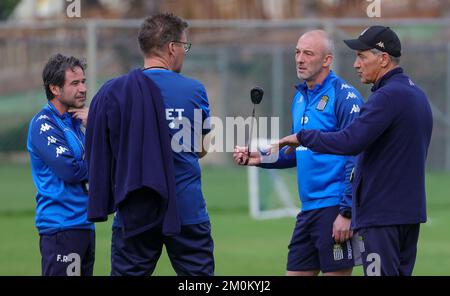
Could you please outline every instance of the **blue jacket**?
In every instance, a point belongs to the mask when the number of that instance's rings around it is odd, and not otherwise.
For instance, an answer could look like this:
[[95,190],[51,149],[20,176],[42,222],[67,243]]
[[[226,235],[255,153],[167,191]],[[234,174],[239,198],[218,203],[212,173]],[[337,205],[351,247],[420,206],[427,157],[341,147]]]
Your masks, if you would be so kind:
[[[92,221],[103,221],[107,219],[107,215],[113,213],[116,209],[125,214],[129,212],[129,217],[123,217],[124,231],[124,236],[128,237],[138,234],[151,228],[158,227],[162,224],[162,232],[167,235],[177,234],[180,230],[180,224],[176,206],[176,197],[173,160],[168,128],[165,116],[164,104],[159,90],[151,79],[145,76],[139,68],[127,74],[109,81],[100,89],[93,99],[90,107],[86,135],[86,154],[89,167],[89,196],[88,219]],[[158,211],[158,217],[151,221],[144,220],[136,221],[128,225],[125,221],[133,221],[133,217],[143,217],[154,210],[147,208],[140,201],[129,198],[131,193],[144,188],[150,189],[158,194],[161,199],[159,207],[163,210]],[[128,209],[120,211],[121,204],[126,205]]]
[[[278,162],[271,164],[262,164],[261,167],[268,168],[281,168],[297,166],[298,190],[300,197],[302,210],[306,211],[326,207],[340,205],[341,208],[351,208],[351,190],[350,175],[354,165],[354,157],[325,154],[315,152],[300,146],[295,153],[285,154],[285,149],[280,151]],[[317,129],[328,132],[342,130],[347,126],[359,115],[360,107],[363,102],[358,91],[330,71],[328,75],[321,85],[317,84],[313,89],[308,89],[306,82],[297,86],[298,91],[294,97],[292,105],[293,131],[297,132],[303,129]]]
[[425,164],[432,131],[432,114],[428,100],[424,92],[404,74],[402,68],[397,67],[384,75],[372,88],[373,93],[361,110],[361,114],[352,124],[342,131],[328,133],[317,130],[302,130],[297,135],[302,145],[318,152],[345,155],[359,155],[355,169],[355,175],[353,183],[353,219],[354,229],[373,226],[409,224],[422,223],[426,221],[425,188]]
[[32,178],[37,190],[36,201],[36,213],[35,222],[40,234],[48,234],[67,229],[94,229],[94,224],[87,220],[87,207],[88,199],[86,189],[86,183],[88,179],[88,172],[86,162],[84,158],[84,135],[80,127],[80,121],[72,118],[68,113],[60,115],[53,105],[49,102],[41,111],[31,119],[28,132],[27,149],[30,155]]

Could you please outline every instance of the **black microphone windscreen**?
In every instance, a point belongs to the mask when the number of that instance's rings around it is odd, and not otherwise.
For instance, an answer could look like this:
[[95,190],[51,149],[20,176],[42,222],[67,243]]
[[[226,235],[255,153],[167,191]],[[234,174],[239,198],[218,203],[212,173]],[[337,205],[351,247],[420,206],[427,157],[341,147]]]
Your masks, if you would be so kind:
[[253,104],[259,104],[262,100],[264,94],[264,90],[260,87],[255,87],[253,88],[252,88],[250,93],[251,97],[251,100]]

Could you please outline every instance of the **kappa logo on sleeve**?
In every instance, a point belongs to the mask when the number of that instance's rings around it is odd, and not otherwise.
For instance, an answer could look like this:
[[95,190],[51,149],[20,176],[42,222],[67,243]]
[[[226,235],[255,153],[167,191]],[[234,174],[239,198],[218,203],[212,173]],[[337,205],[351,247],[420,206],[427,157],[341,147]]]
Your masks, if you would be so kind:
[[45,119],[49,119],[47,120],[51,119],[46,115],[41,115],[35,120],[37,121]]
[[56,157],[58,157],[63,153],[69,150],[66,147],[60,146],[56,148]]
[[346,98],[346,100],[351,99],[356,99],[357,98],[356,94],[352,92],[348,92],[348,94]]
[[351,110],[350,114],[357,113],[361,112],[360,111],[360,107],[358,105],[354,104],[353,105],[353,106]]
[[351,86],[345,83],[344,82],[341,86],[341,91],[343,89],[347,89],[351,88]]
[[53,127],[47,123],[42,123],[44,124],[41,124],[40,130],[40,134],[44,133],[42,132],[47,132],[48,130],[53,129]]
[[47,137],[48,143],[48,147],[51,143],[52,144],[56,143],[57,139],[55,137],[51,136]]

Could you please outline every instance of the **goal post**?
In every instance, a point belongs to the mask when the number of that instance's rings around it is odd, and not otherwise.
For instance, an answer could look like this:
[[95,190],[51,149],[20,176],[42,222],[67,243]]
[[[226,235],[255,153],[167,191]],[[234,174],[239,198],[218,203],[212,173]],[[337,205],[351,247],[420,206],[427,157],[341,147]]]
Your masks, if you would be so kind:
[[249,202],[249,208],[251,217],[258,219],[272,219],[295,216],[299,213],[300,208],[297,190],[296,169],[290,169],[277,170],[269,169],[263,169],[256,167],[250,166],[247,168],[248,178]]

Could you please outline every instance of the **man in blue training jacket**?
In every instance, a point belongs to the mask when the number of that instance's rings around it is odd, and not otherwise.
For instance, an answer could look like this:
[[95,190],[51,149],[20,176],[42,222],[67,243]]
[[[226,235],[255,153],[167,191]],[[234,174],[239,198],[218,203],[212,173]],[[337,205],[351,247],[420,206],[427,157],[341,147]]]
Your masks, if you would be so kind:
[[[318,275],[321,270],[324,275],[351,275],[354,264],[351,241],[352,232],[350,228],[351,220],[351,192],[350,175],[354,165],[354,157],[338,156],[315,153],[303,147],[299,148],[296,152],[288,155],[281,150],[275,163],[267,163],[259,152],[253,152],[247,157],[247,147],[236,147],[234,157],[237,164],[244,165],[256,165],[263,168],[279,169],[297,166],[298,188],[302,210],[298,215],[296,224],[289,247],[287,270],[287,275],[311,276]],[[296,86],[297,91],[292,102],[293,131],[297,132],[302,129],[319,129],[325,131],[336,131],[344,129],[358,116],[362,102],[361,95],[350,85],[337,76],[330,69],[333,58],[333,42],[326,32],[320,30],[308,31],[300,37],[297,44],[295,58],[298,78],[305,82]]]
[[[88,158],[92,180],[97,188],[91,188],[93,205],[92,210],[93,215],[99,204],[95,192],[101,194],[102,181],[95,180],[95,171],[101,168],[101,159],[107,150],[97,148],[111,142],[113,155],[117,149],[119,156],[113,173],[119,185],[125,180],[130,179],[136,170],[148,170],[142,177],[155,176],[143,185],[158,193],[139,193],[142,202],[160,194],[166,186],[158,188],[159,184],[164,184],[163,180],[156,181],[164,172],[173,174],[174,179],[173,184],[176,207],[173,213],[165,216],[172,221],[176,213],[179,220],[179,233],[164,231],[164,223],[153,223],[153,227],[145,227],[140,231],[127,234],[127,227],[132,219],[134,224],[162,212],[156,203],[153,209],[149,207],[149,214],[138,215],[140,202],[134,207],[126,207],[130,196],[123,194],[125,200],[117,200],[120,194],[115,193],[116,197],[117,211],[113,224],[111,263],[111,275],[143,276],[152,274],[160,257],[164,244],[173,267],[178,275],[193,276],[214,275],[213,241],[211,235],[211,226],[201,188],[201,172],[198,160],[206,154],[204,149],[198,145],[209,131],[209,104],[205,89],[201,83],[180,74],[185,55],[189,50],[191,45],[187,39],[187,22],[172,14],[158,14],[144,20],[138,34],[139,45],[144,56],[144,68],[133,71],[129,80],[141,79],[144,83],[129,88],[129,93],[117,94],[123,89],[115,79],[99,91],[98,98],[116,96],[119,105],[123,100],[132,105],[137,101],[147,101],[162,105],[156,109],[156,114],[150,113],[150,105],[127,112],[130,108],[115,108],[110,99],[102,102],[98,100],[91,105],[89,119],[96,120],[103,116],[102,106],[108,109],[105,116],[109,119],[88,126],[89,151],[93,153]],[[166,135],[172,140],[161,146],[161,152],[170,154],[170,163],[161,165],[159,159],[149,156],[133,161],[137,154],[148,154],[150,149],[156,149],[152,145],[159,136]],[[128,132],[124,133],[120,131],[123,126],[140,124],[139,122],[151,122],[155,116],[163,120],[147,126],[143,129],[127,128]],[[95,135],[95,132],[107,125],[107,134],[112,134],[103,140]],[[136,143],[130,146],[128,142],[148,136],[147,148]],[[120,162],[121,147],[127,145],[131,147],[124,157],[131,161]],[[137,93],[146,88],[149,84],[154,91],[150,95]],[[127,120],[120,124],[115,121],[125,116]],[[128,182],[131,187],[141,180],[137,177],[134,182]],[[94,110],[101,110],[96,115]]]
[[367,102],[361,109],[360,117],[343,130],[335,132],[303,129],[297,133],[282,139],[276,146],[290,146],[289,150],[301,145],[317,152],[341,155],[359,155],[355,169],[353,181],[353,228],[358,231],[365,275],[411,275],[415,264],[420,223],[426,223],[425,165],[433,124],[431,109],[426,95],[403,71],[398,65],[401,54],[401,44],[397,35],[389,27],[373,26],[363,31],[357,39],[343,41],[352,49],[358,51],[354,64],[362,83],[373,83],[372,93]]
[[86,65],[79,59],[58,54],[50,58],[43,71],[42,77],[48,102],[46,106],[32,118],[29,127],[27,146],[30,155],[31,163],[32,177],[37,190],[36,201],[36,224],[40,237],[40,250],[42,258],[42,275],[48,276],[65,275],[92,275],[94,266],[95,242],[94,224],[87,220],[87,210],[88,198],[86,184],[88,180],[88,173],[87,164],[85,159],[84,134],[81,127],[86,127],[88,110],[84,107],[86,99],[86,91],[84,70]]

